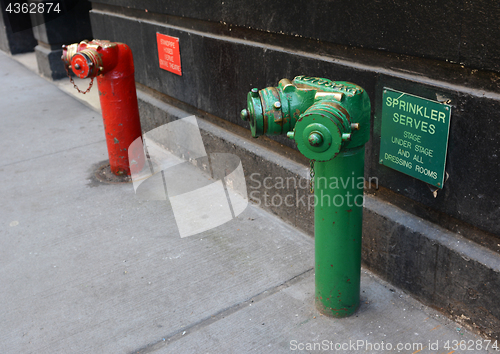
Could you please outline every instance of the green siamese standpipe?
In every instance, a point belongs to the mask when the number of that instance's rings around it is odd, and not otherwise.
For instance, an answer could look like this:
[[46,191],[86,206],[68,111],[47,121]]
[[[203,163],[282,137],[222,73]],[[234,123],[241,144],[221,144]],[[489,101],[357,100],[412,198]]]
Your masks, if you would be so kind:
[[364,146],[369,139],[370,129],[370,102],[367,94],[360,86],[346,82],[336,82],[322,78],[298,76],[292,81],[283,78],[276,87],[271,87],[259,90],[255,88],[250,91],[247,98],[248,107],[241,112],[242,119],[250,123],[252,136],[286,134],[289,138],[294,139],[300,152],[311,160],[314,170],[315,216],[315,280],[316,286],[315,297],[318,310],[324,314],[336,317],[345,317],[354,313],[359,306],[362,232],[362,214],[364,177]]

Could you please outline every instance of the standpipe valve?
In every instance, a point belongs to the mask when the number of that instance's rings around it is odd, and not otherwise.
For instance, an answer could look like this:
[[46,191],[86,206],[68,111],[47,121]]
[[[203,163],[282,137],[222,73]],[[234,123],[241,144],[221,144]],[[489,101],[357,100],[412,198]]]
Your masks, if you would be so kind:
[[311,160],[312,170],[310,175],[314,177],[315,223],[315,299],[318,310],[324,314],[336,317],[344,317],[353,314],[359,306],[361,255],[362,213],[364,180],[364,146],[369,139],[370,129],[370,101],[366,91],[357,85],[347,82],[336,82],[323,78],[298,76],[292,81],[283,78],[276,87],[270,87],[260,90],[254,88],[247,95],[247,108],[241,111],[241,118],[250,123],[252,136],[287,134],[290,139],[294,139],[300,152]]
[[67,69],[71,69],[76,76],[83,79],[88,78],[97,79],[101,107],[103,118],[110,165],[112,172],[117,175],[131,175],[129,160],[132,161],[132,169],[142,170],[144,162],[143,151],[128,151],[130,144],[141,135],[141,129],[135,83],[133,58],[131,50],[126,44],[113,42],[105,40],[93,40],[63,46],[63,52],[62,59]]

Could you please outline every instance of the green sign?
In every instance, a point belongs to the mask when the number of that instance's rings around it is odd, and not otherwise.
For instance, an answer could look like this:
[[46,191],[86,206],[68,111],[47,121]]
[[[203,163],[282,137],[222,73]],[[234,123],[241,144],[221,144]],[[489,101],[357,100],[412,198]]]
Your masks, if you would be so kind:
[[450,121],[451,107],[445,104],[390,89],[384,87],[383,95],[380,155],[380,163],[386,166],[421,180],[439,188],[443,188]]

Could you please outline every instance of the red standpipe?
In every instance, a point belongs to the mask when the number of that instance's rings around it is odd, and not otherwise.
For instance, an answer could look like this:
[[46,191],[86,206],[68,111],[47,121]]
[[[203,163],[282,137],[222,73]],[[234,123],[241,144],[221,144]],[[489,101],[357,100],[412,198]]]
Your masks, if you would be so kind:
[[133,58],[131,50],[126,44],[101,40],[91,40],[64,46],[62,60],[79,78],[97,78],[100,102],[104,124],[105,133],[111,170],[116,175],[131,174],[129,159],[129,154],[132,162],[132,172],[141,170],[144,163],[143,149],[136,151],[127,151],[131,143],[141,136],[141,129],[135,83]]

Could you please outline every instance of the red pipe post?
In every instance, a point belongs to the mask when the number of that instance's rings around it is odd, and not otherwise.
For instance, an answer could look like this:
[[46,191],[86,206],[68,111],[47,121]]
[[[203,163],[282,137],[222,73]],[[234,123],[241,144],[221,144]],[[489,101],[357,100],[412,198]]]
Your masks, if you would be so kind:
[[131,143],[141,136],[141,129],[135,83],[133,58],[131,50],[126,44],[95,39],[90,42],[85,41],[67,46],[63,46],[63,54],[62,59],[69,68],[80,78],[97,78],[100,102],[102,113],[111,171],[116,175],[131,175],[129,160],[130,155],[133,169],[141,170],[144,162],[143,151],[127,151]]

